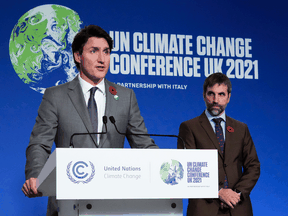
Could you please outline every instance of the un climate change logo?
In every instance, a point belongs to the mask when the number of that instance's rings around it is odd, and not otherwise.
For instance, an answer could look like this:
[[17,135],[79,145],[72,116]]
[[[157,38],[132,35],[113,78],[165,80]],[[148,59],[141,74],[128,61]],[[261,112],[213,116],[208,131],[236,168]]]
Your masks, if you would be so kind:
[[95,168],[92,162],[89,161],[90,167],[86,162],[82,161],[75,162],[73,166],[72,165],[72,160],[67,166],[66,173],[68,177],[73,183],[78,184],[81,182],[82,183],[88,183],[94,178],[95,174]]
[[179,161],[173,160],[170,161],[172,162],[166,162],[161,165],[160,172],[161,180],[162,178],[163,182],[169,185],[175,185],[179,183],[183,178],[184,174],[184,170],[182,165]]

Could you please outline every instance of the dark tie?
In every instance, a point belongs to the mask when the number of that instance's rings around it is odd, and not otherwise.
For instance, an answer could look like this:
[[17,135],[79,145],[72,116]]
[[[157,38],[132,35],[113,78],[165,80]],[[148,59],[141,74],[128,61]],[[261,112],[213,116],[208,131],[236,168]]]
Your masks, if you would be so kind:
[[[94,97],[95,93],[96,92],[98,88],[96,87],[92,87],[90,90],[90,97],[88,103],[88,110],[90,117],[92,125],[93,131],[94,132],[98,132],[98,118],[97,107],[96,102]],[[97,139],[97,135],[95,135],[96,141]]]
[[215,126],[215,130],[216,134],[219,144],[222,154],[224,154],[224,144],[225,142],[223,132],[221,125],[221,121],[223,121],[223,119],[221,118],[214,118],[213,121],[214,121],[216,125]]
[[[222,154],[224,155],[224,144],[225,142],[223,132],[221,125],[221,121],[223,121],[223,119],[221,118],[214,118],[213,121],[214,121],[216,125],[215,126],[215,130],[216,134],[219,144]],[[228,188],[228,185],[227,176],[225,176],[224,188]]]

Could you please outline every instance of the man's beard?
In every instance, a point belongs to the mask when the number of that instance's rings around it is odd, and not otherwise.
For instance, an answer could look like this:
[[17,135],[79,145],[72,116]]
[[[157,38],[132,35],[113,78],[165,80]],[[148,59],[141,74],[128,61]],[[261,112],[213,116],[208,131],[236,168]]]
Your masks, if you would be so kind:
[[[211,103],[206,103],[206,106],[209,113],[213,116],[217,116],[219,115],[225,110],[226,106],[218,105],[220,104],[215,103],[209,104]],[[215,106],[217,106],[217,108],[212,108]]]

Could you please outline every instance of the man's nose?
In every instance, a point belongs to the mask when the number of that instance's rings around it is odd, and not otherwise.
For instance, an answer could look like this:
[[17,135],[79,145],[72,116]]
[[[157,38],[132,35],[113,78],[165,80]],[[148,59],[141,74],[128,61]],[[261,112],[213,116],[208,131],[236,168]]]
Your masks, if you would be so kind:
[[97,58],[98,62],[99,62],[103,63],[104,61],[104,55],[101,51],[98,56],[98,60]]
[[220,102],[219,101],[219,98],[216,94],[213,98],[213,102],[216,103]]

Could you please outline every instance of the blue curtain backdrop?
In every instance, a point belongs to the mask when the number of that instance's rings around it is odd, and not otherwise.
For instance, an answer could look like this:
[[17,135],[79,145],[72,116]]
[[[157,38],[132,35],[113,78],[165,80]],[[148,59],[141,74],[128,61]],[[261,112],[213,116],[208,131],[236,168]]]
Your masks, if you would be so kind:
[[[179,123],[200,115],[205,108],[202,93],[202,86],[207,74],[220,70],[231,77],[233,87],[231,100],[226,109],[227,115],[248,124],[261,164],[261,176],[251,195],[254,215],[288,215],[287,181],[288,177],[287,142],[287,77],[287,50],[288,46],[287,39],[287,14],[286,1],[281,0],[271,1],[252,0],[248,1],[215,1],[211,0],[197,1],[182,0],[176,1],[155,1],[150,0],[142,1],[66,1],[62,0],[48,3],[65,6],[77,12],[82,22],[81,26],[92,24],[99,25],[114,36],[114,40],[120,45],[113,54],[113,67],[106,76],[110,81],[131,87],[135,91],[141,112],[150,133],[169,134],[178,134]],[[32,8],[47,4],[47,1],[6,1],[2,3],[0,16],[1,24],[0,45],[1,85],[0,125],[1,141],[0,150],[1,154],[0,161],[1,180],[0,193],[0,215],[45,215],[47,198],[27,199],[21,191],[21,187],[24,182],[25,150],[29,142],[29,138],[42,97],[41,93],[31,89],[28,84],[19,78],[11,61],[12,48],[9,44],[12,30],[22,16]],[[176,148],[176,139],[155,138],[155,142],[162,148]],[[59,66],[54,61],[56,76],[63,76],[65,65]],[[53,51],[51,43],[48,48],[56,60],[65,50],[65,46],[60,54]],[[186,211],[187,200],[184,200],[184,215]],[[164,48],[156,50],[156,37],[159,47]],[[35,39],[27,38],[26,44]],[[140,58],[137,64],[131,62]],[[25,60],[18,59],[20,63]]]

